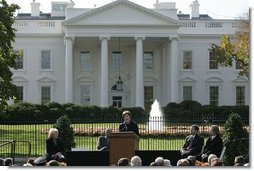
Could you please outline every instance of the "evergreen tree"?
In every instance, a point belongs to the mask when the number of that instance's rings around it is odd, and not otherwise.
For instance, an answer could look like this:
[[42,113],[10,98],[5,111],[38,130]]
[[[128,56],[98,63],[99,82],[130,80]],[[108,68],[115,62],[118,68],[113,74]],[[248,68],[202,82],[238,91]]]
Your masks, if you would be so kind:
[[61,116],[54,125],[53,127],[58,129],[59,134],[59,138],[63,139],[62,140],[65,152],[71,150],[71,147],[75,147],[74,138],[74,132],[72,127],[71,126],[71,122],[69,118],[65,115],[63,116]]
[[224,164],[228,166],[232,166],[234,163],[234,158],[237,156],[242,155],[246,157],[248,157],[249,151],[249,134],[247,130],[244,127],[243,123],[242,123],[240,115],[236,113],[232,113],[229,117],[225,124],[225,131],[223,137],[224,147],[225,145],[226,149],[224,156]]
[[12,43],[14,42],[15,34],[15,29],[12,27],[14,22],[15,22],[14,17],[14,13],[19,7],[18,5],[14,4],[9,5],[5,0],[0,0],[0,112],[2,111],[3,107],[7,105],[7,100],[14,97],[16,94],[16,86],[11,83],[12,79],[12,73],[9,68],[15,68],[16,64],[15,60],[20,54],[16,52],[14,52]]

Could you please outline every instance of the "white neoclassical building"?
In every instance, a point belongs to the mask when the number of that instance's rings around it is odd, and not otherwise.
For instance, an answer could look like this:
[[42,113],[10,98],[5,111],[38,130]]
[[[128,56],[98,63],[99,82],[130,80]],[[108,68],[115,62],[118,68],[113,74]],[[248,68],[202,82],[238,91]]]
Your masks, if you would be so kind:
[[132,107],[136,106],[149,107],[156,98],[163,107],[170,102],[180,102],[184,100],[195,100],[202,104],[225,105],[249,105],[250,99],[250,85],[247,79],[236,77],[240,67],[236,64],[231,68],[225,68],[217,65],[212,55],[209,51],[213,42],[218,44],[223,34],[234,34],[239,24],[237,20],[214,19],[205,14],[199,14],[199,4],[197,0],[190,5],[191,15],[178,12],[173,2],[157,2],[152,10],[126,0],[117,0],[102,7],[90,9],[84,8],[74,8],[74,2],[52,2],[52,8],[51,13],[40,13],[40,3],[31,2],[31,13],[21,13],[17,15],[14,26],[17,30],[14,46],[15,50],[23,52],[23,56],[17,60],[18,69],[13,71],[13,83],[18,86],[18,100],[36,103],[43,103],[49,101],[54,101],[60,103],[86,104],[104,106]]

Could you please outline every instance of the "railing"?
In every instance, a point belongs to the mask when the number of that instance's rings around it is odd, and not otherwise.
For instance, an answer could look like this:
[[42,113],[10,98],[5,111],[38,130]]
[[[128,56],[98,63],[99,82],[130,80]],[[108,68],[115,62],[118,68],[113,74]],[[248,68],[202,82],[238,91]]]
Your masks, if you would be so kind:
[[[13,163],[15,163],[15,158],[17,157],[25,157],[27,158],[31,156],[31,148],[32,150],[31,146],[32,146],[30,142],[25,140],[17,140],[19,141],[13,140],[9,140],[11,141],[5,140],[0,140],[0,142],[4,142],[1,144],[0,145],[1,157],[11,157],[13,159]],[[17,148],[16,148],[18,143],[24,143],[28,144],[28,154],[24,156],[24,155],[21,156],[20,153],[17,156],[16,153]],[[2,149],[2,147],[4,147],[9,144],[11,145],[11,149],[10,151],[12,152],[8,152],[9,150],[8,148]],[[22,151],[24,151],[23,145],[20,147],[22,147]],[[20,152],[20,150],[18,151]]]
[[217,28],[228,28],[226,29],[231,28],[231,29],[240,28],[238,27],[242,24],[238,21],[190,21],[192,20],[188,21],[188,20],[186,21],[180,20],[181,24],[181,27],[186,28],[210,28],[208,29]]

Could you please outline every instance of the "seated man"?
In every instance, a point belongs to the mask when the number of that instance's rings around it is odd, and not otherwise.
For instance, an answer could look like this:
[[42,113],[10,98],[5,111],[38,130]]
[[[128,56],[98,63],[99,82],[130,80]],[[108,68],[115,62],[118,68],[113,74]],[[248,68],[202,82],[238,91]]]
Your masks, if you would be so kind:
[[191,131],[191,135],[187,136],[181,152],[181,156],[182,158],[186,158],[190,155],[194,156],[201,153],[203,145],[204,145],[204,138],[198,135],[199,127],[196,125],[192,125],[190,131]]
[[211,154],[215,154],[216,156],[220,156],[223,148],[223,142],[220,136],[219,127],[216,125],[212,125],[209,132],[211,136],[208,138],[204,147],[203,151],[200,155],[196,156],[197,160],[204,161],[202,162],[207,162],[208,160],[208,156]]
[[98,141],[97,149],[100,151],[109,151],[109,149],[110,141],[109,136],[111,132],[111,129],[109,128],[108,127],[105,131],[105,136],[99,136]]

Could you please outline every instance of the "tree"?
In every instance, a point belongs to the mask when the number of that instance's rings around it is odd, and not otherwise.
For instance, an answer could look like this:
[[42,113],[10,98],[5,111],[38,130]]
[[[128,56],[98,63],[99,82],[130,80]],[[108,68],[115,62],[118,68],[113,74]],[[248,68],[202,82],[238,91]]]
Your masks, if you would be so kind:
[[20,55],[18,52],[14,52],[12,44],[14,41],[15,35],[15,31],[16,31],[12,26],[15,21],[14,18],[14,13],[18,8],[19,10],[19,6],[15,4],[8,5],[5,0],[0,0],[0,53],[0,111],[2,111],[3,107],[8,104],[7,103],[7,99],[8,100],[16,95],[16,86],[11,83],[12,79],[12,73],[9,68],[16,68],[16,64],[15,59]]
[[225,35],[221,38],[220,45],[212,44],[212,52],[218,64],[219,64],[226,67],[232,67],[234,61],[240,65],[241,71],[239,72],[239,76],[243,76],[249,78],[249,50],[250,42],[249,37],[250,33],[249,20],[243,20],[240,25],[239,29],[234,36]]
[[228,118],[228,119],[225,124],[225,131],[223,135],[223,139],[224,145],[226,148],[226,150],[224,156],[224,164],[228,166],[232,166],[234,163],[234,158],[237,156],[242,155],[248,158],[249,154],[249,135],[248,131],[244,128],[240,115],[236,113],[232,113]]
[[61,138],[63,143],[63,145],[65,152],[69,151],[72,149],[70,148],[75,146],[74,139],[74,132],[72,127],[71,126],[71,122],[69,118],[65,115],[63,116],[61,116],[54,125],[53,127],[58,129],[59,133],[59,138]]

